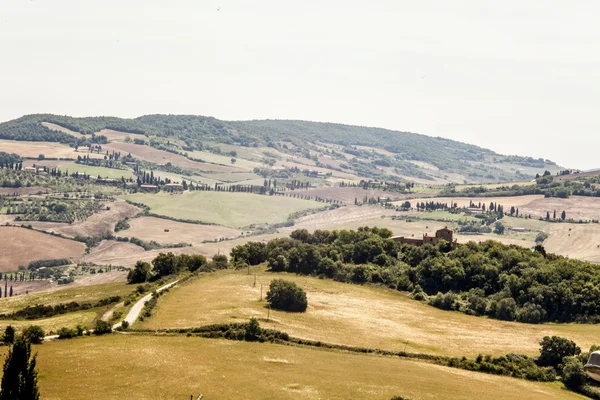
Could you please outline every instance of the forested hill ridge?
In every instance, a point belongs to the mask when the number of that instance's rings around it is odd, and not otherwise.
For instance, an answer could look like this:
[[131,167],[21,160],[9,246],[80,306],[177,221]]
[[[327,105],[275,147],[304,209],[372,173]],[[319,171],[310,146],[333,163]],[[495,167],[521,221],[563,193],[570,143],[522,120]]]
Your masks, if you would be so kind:
[[[219,143],[247,147],[272,147],[280,152],[312,159],[319,167],[351,172],[363,177],[397,180],[424,180],[420,183],[459,183],[511,181],[517,179],[528,179],[547,170],[554,172],[561,170],[556,164],[548,160],[516,156],[504,156],[487,149],[443,138],[377,128],[328,123],[287,120],[224,121],[210,117],[185,115],[148,115],[130,119],[111,117],[89,117],[79,118],[47,114],[37,114],[26,116],[0,124],[0,139],[74,143],[82,140],[71,133],[101,136],[100,130],[108,129],[156,139],[148,142],[154,147],[162,141],[180,145],[182,151],[202,150]],[[56,125],[66,129],[60,130],[48,124]]]

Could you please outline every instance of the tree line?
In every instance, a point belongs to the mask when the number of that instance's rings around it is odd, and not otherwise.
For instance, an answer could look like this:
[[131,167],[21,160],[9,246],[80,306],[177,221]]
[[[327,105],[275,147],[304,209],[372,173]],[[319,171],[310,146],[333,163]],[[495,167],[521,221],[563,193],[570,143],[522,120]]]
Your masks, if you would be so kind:
[[283,271],[307,275],[315,275],[352,283],[377,283],[399,290],[410,291],[416,299],[429,301],[432,305],[446,309],[458,310],[473,315],[486,315],[492,318],[530,323],[553,322],[596,322],[600,320],[600,270],[593,264],[547,253],[540,245],[532,250],[513,245],[508,246],[494,241],[479,243],[472,242],[454,247],[442,240],[436,246],[426,245],[422,246],[402,245],[391,239],[391,230],[365,227],[357,230],[344,230],[336,231],[318,230],[311,234],[305,230],[296,230],[287,238],[273,239],[267,243],[251,242],[235,247],[231,252],[232,262],[254,265],[265,263],[274,271]]

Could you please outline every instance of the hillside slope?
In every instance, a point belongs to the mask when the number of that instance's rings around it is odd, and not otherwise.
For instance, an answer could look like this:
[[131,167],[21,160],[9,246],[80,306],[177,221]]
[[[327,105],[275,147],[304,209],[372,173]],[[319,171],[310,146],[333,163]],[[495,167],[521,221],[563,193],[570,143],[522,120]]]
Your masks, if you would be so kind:
[[[316,167],[350,172],[362,177],[401,181],[415,181],[428,184],[455,182],[491,182],[530,178],[547,169],[553,172],[562,169],[549,160],[515,156],[504,156],[487,149],[443,138],[376,128],[327,123],[285,120],[237,121],[223,121],[210,117],[186,115],[148,115],[132,119],[109,117],[91,117],[79,118],[46,114],[35,114],[26,116],[0,124],[0,139],[11,140],[47,141],[74,144],[86,140],[67,132],[89,135],[91,140],[102,142],[101,131],[105,129],[127,133],[134,137],[143,135],[151,139],[149,144],[159,148],[162,142],[174,145],[176,151],[214,150],[215,145],[223,144],[244,147],[271,147],[281,155],[302,156]],[[49,129],[48,124],[65,128],[64,131]]]

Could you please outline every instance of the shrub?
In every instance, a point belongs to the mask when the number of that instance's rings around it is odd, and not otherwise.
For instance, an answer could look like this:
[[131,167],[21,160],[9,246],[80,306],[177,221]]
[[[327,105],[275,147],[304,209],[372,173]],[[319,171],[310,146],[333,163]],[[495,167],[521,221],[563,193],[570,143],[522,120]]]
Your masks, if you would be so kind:
[[582,364],[577,358],[573,357],[569,357],[565,359],[564,366],[562,370],[562,379],[564,384],[568,387],[573,389],[577,389],[584,385],[586,379],[586,375]]
[[107,334],[112,332],[112,328],[110,324],[108,322],[100,320],[97,320],[95,325],[94,334],[99,335]]
[[41,344],[45,336],[45,332],[44,331],[41,327],[36,325],[33,325],[28,327],[23,330],[23,335],[27,340],[33,344]]
[[67,339],[75,337],[78,335],[78,331],[74,329],[63,327],[58,330],[58,338],[61,339]]
[[554,336],[550,337],[546,335],[540,343],[540,356],[537,361],[538,365],[545,366],[557,367],[562,363],[565,357],[575,356],[581,354],[581,349],[572,341],[565,338]]
[[296,284],[296,283],[279,279],[274,279],[271,283],[266,298],[274,309],[296,312],[302,312],[306,311],[307,305],[307,299],[305,291]]
[[121,325],[121,329],[123,330],[127,330],[129,327],[129,322],[125,320],[123,321],[122,321]]

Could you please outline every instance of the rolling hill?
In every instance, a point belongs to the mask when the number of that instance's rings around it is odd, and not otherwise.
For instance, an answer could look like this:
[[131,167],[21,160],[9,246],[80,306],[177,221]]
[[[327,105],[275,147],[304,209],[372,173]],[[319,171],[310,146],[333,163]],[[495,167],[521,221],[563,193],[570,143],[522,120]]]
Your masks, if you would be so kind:
[[377,128],[303,121],[285,120],[223,121],[211,117],[184,115],[147,115],[132,119],[109,117],[89,117],[79,118],[47,114],[26,115],[0,124],[0,140],[59,142],[72,145],[89,141],[105,143],[107,139],[100,131],[107,130],[128,134],[150,146],[165,150],[168,143],[170,152],[190,152],[204,149],[219,154],[221,145],[243,148],[273,148],[273,158],[282,159],[301,156],[305,161],[300,164],[335,171],[352,173],[358,177],[391,180],[402,182],[411,181],[424,184],[504,182],[519,179],[528,179],[545,170],[556,172],[562,169],[552,161],[527,157],[501,155],[487,149],[443,138]]

